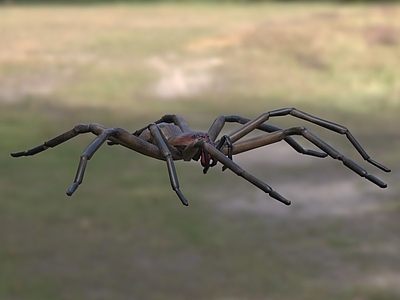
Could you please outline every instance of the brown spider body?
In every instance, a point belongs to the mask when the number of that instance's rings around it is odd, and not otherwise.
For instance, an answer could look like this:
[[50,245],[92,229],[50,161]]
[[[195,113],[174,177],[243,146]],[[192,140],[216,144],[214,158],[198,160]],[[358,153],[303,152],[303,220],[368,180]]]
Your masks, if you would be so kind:
[[[204,150],[200,148],[200,149],[196,148],[196,144],[199,142],[204,141],[213,147],[215,147],[214,142],[210,138],[207,133],[201,132],[195,132],[192,131],[188,132],[182,133],[168,139],[169,143],[173,146],[181,150],[182,152],[182,157],[184,161],[189,161],[192,159],[196,160],[196,161],[200,159],[201,165],[206,168],[204,171],[206,173],[210,164],[210,160],[212,159],[211,155]],[[214,159],[212,165],[214,165]]]
[[[206,168],[207,168],[205,172],[207,172],[211,160],[216,161],[212,159],[210,154],[203,150],[196,147],[196,143],[202,140],[214,147],[216,147],[214,143],[206,132],[202,132],[192,131],[182,132],[178,126],[174,124],[165,123],[161,123],[157,125],[163,136],[168,142],[172,146],[176,148],[181,154],[180,160],[188,161],[192,160],[198,161],[200,158],[201,165]],[[149,129],[146,129],[137,136],[141,138],[150,143],[157,145]]]
[[[108,128],[98,123],[84,124],[79,124],[72,129],[33,148],[23,151],[11,153],[12,157],[30,156],[56,146],[80,134],[90,132],[97,136],[87,147],[81,155],[77,172],[73,183],[67,191],[67,195],[71,196],[82,182],[87,163],[104,142],[108,141],[108,145],[120,145],[150,157],[166,161],[171,186],[183,204],[188,206],[188,202],[180,190],[177,175],[174,164],[175,160],[200,160],[204,174],[219,162],[223,165],[223,170],[228,169],[257,187],[275,199],[287,205],[291,202],[275,191],[270,186],[243,169],[233,161],[233,155],[253,149],[269,145],[283,140],[296,151],[302,154],[322,158],[329,156],[340,161],[347,167],[357,174],[382,188],[387,186],[384,182],[369,173],[358,164],[341,153],[303,126],[284,129],[266,123],[270,117],[277,117],[289,115],[309,122],[345,136],[365,161],[386,172],[390,172],[390,169],[370,158],[370,157],[346,127],[314,116],[294,108],[283,108],[266,112],[252,120],[236,115],[218,116],[207,132],[191,131],[182,116],[174,114],[166,114],[158,120],[132,133],[120,128]],[[295,135],[302,136],[317,147],[320,151],[305,149],[291,137]],[[235,130],[217,140],[226,122],[237,123],[241,125]],[[261,135],[245,140],[240,140],[252,131],[262,131]]]
[[[165,123],[159,123],[158,126],[162,133],[164,137],[168,140],[181,134],[183,134],[182,133],[181,129],[177,126],[173,124]],[[155,141],[148,128],[147,128],[141,132],[138,136],[140,138],[155,145],[156,145]]]

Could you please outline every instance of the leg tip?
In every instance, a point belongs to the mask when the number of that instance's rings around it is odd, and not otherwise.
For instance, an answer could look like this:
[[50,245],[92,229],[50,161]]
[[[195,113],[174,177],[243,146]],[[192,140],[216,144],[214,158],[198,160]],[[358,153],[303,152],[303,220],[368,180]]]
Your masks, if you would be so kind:
[[367,161],[376,167],[380,169],[385,172],[391,172],[391,169],[390,169],[378,162],[370,158],[368,159],[367,160]]
[[25,155],[25,151],[22,151],[18,152],[13,152],[9,154],[13,157],[20,157]]
[[189,204],[188,200],[185,197],[182,192],[178,189],[175,190],[175,191],[181,201],[184,206],[188,206]]
[[68,189],[66,193],[68,196],[72,196],[72,195],[76,190],[78,187],[78,183],[73,183],[69,189]]
[[313,150],[305,150],[305,152],[303,154],[312,156],[320,158],[324,158],[328,156],[328,154],[324,152],[320,152]]
[[281,202],[286,205],[291,205],[291,202],[292,201],[288,200],[281,195],[277,192],[276,191],[272,191],[269,193],[271,197]]
[[372,175],[368,174],[365,178],[375,184],[381,188],[386,188],[387,186],[388,185],[376,177]]

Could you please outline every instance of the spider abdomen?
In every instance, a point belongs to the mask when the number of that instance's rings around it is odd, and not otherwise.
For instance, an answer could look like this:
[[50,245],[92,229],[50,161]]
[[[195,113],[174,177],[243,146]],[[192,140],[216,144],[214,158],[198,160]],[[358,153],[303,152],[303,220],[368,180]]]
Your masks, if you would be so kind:
[[[174,137],[179,135],[183,133],[182,132],[181,129],[177,126],[173,124],[165,123],[161,123],[157,125],[161,131],[166,138],[168,140],[169,140]],[[138,136],[142,139],[153,144],[155,144],[155,142],[149,130],[147,129],[146,129]]]

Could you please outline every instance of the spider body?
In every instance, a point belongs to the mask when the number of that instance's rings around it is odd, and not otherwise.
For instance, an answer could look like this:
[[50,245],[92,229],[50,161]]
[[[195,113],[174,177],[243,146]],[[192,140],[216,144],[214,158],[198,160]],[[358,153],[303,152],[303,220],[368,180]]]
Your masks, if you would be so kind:
[[204,150],[196,148],[196,144],[202,141],[214,147],[216,147],[214,143],[210,138],[207,133],[201,132],[195,132],[191,131],[191,132],[182,133],[173,137],[168,140],[170,144],[178,149],[182,152],[182,159],[185,161],[189,161],[192,159],[196,160],[196,161],[200,159],[201,165],[205,168],[204,171],[206,173],[210,164],[210,160],[212,159],[211,155]]
[[[356,173],[382,188],[388,186],[375,176],[370,174],[358,164],[341,153],[303,126],[284,129],[266,123],[270,117],[276,117],[290,115],[304,120],[340,134],[345,135],[364,160],[385,172],[390,172],[389,168],[371,159],[370,157],[346,127],[314,116],[294,108],[283,108],[269,111],[252,120],[236,115],[222,115],[217,117],[207,132],[195,131],[191,130],[182,116],[174,114],[168,114],[163,116],[158,120],[132,133],[118,127],[108,128],[100,124],[94,123],[77,125],[72,129],[29,150],[11,153],[12,157],[30,156],[56,146],[82,133],[92,133],[97,136],[87,147],[81,155],[76,175],[73,183],[67,191],[67,195],[71,196],[82,182],[87,163],[104,142],[108,141],[108,145],[120,145],[150,157],[166,161],[171,186],[183,204],[188,206],[188,201],[180,190],[177,174],[174,163],[177,160],[200,160],[204,174],[219,162],[223,165],[223,170],[228,169],[257,187],[275,199],[287,205],[291,202],[274,190],[270,186],[246,171],[233,161],[233,155],[275,143],[283,140],[296,151],[302,154],[322,158],[329,156],[334,159],[341,161],[344,165]],[[293,134],[302,136],[316,146],[320,151],[305,149],[292,138]],[[217,139],[226,122],[239,123],[239,127],[228,134]],[[261,135],[244,140],[240,140],[252,131],[261,131]]]
[[[202,139],[211,145],[215,147],[214,143],[211,139],[206,132],[200,132],[194,131],[182,132],[180,128],[173,124],[161,123],[157,125],[163,136],[168,142],[172,146],[179,150],[182,154],[181,158],[185,161],[189,161],[193,159],[198,160],[200,156],[202,159],[202,165],[204,166],[206,158],[210,158],[210,155],[200,149],[195,148],[194,145]],[[140,133],[138,137],[143,139],[155,145],[157,145],[149,130],[147,129]],[[193,151],[189,151],[190,148]]]

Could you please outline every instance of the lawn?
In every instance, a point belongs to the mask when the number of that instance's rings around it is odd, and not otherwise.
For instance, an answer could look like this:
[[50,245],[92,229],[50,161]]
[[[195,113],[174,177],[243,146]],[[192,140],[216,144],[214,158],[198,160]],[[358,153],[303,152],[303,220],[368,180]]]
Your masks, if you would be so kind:
[[[400,189],[398,185],[400,140],[400,5],[264,4],[188,4],[160,3],[151,5],[33,6],[0,5],[0,131],[2,152],[0,158],[0,299],[204,299],[227,300],[336,299],[353,300],[396,299],[400,297]],[[192,128],[205,131],[219,114],[238,114],[251,118],[271,109],[293,106],[315,115],[347,126],[371,156],[392,169],[392,173],[384,173],[363,161],[346,138],[292,117],[275,118],[269,122],[284,127],[304,125],[388,184],[388,189],[381,189],[350,171],[338,161],[301,156],[283,143],[236,156],[235,161],[294,202],[289,208],[277,202],[229,171],[221,172],[219,165],[204,175],[198,163],[176,163],[182,191],[190,201],[189,207],[184,207],[170,187],[165,164],[118,146],[103,146],[89,163],[84,182],[71,198],[64,195],[74,178],[79,157],[93,136],[83,135],[35,156],[13,159],[8,153],[30,148],[81,123],[97,122],[110,127],[118,126],[133,131],[156,120],[165,113],[181,113]],[[314,148],[310,143],[297,139],[306,148]],[[226,132],[238,125],[228,125]]]

